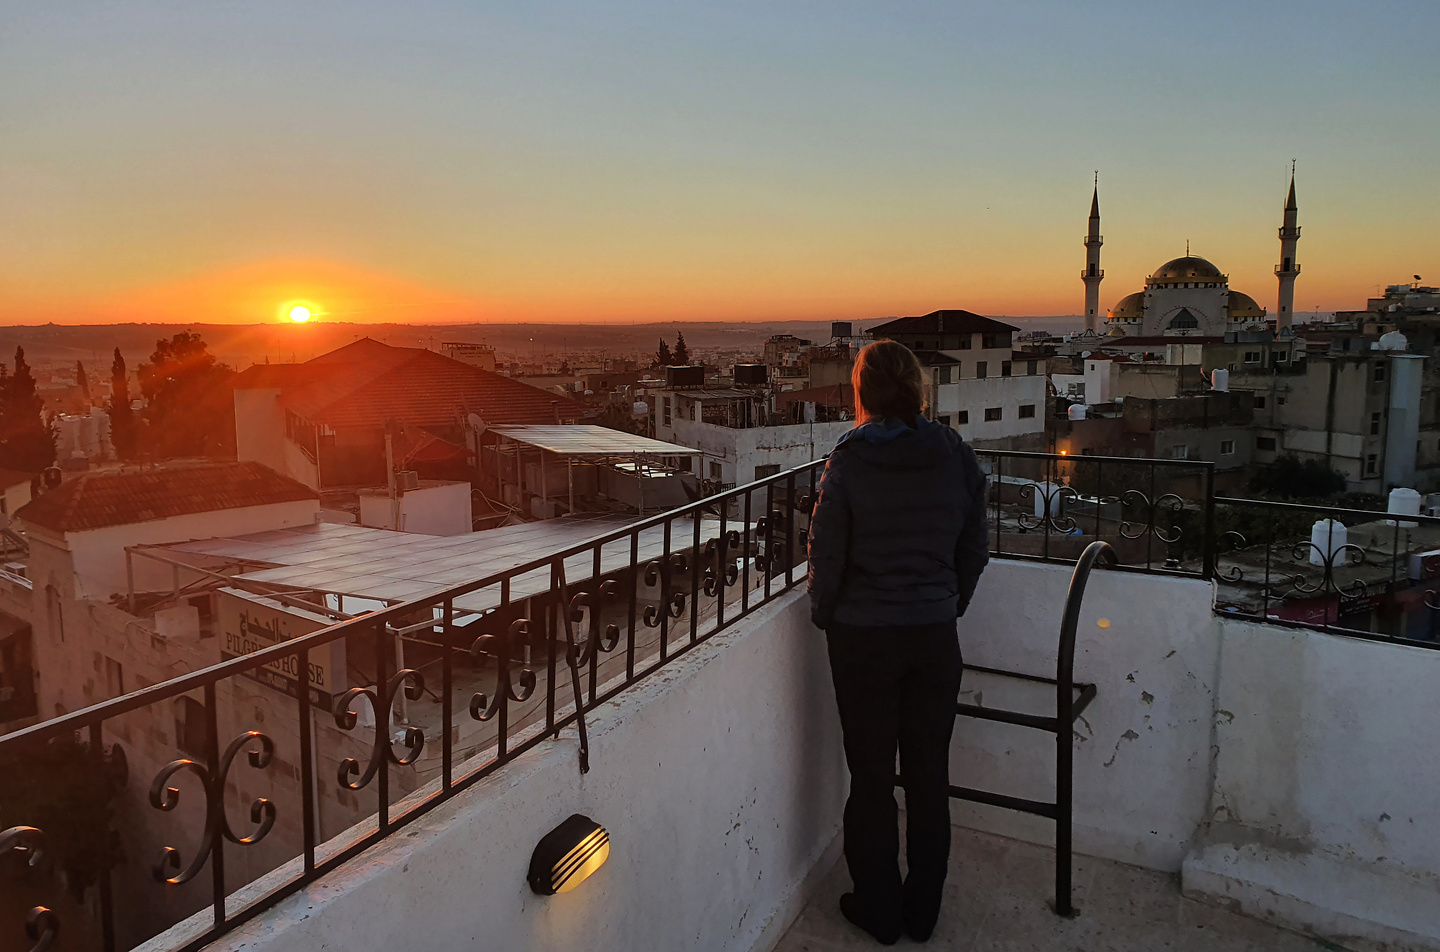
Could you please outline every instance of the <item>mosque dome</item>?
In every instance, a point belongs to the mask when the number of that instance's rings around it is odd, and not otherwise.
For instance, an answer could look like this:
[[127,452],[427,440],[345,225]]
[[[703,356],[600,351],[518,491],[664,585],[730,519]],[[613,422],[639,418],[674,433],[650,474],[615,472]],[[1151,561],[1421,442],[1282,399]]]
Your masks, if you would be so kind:
[[1241,292],[1231,290],[1229,294],[1228,311],[1228,320],[1235,321],[1264,320],[1266,312],[1252,297]]
[[1138,321],[1143,318],[1144,292],[1134,292],[1120,299],[1109,312],[1109,320],[1114,321]]
[[1201,283],[1217,283],[1226,281],[1226,277],[1217,267],[1207,260],[1196,256],[1184,256],[1169,261],[1159,267],[1147,280],[1148,285],[1166,285],[1196,282]]

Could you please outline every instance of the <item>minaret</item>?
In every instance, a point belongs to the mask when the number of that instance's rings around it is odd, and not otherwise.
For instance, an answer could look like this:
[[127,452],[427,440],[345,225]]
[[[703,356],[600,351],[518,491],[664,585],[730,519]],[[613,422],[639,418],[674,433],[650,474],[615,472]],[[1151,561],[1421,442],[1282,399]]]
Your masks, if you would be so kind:
[[1100,233],[1100,221],[1098,203],[1098,173],[1097,171],[1088,226],[1088,232],[1084,244],[1086,248],[1086,267],[1081,276],[1085,286],[1085,330],[1097,333],[1099,321],[1099,288],[1105,272],[1100,268],[1100,249],[1103,242]]
[[1296,258],[1296,246],[1301,233],[1297,223],[1297,208],[1294,175],[1294,164],[1292,160],[1292,174],[1289,191],[1283,214],[1283,224],[1279,231],[1281,246],[1281,263],[1274,268],[1279,284],[1276,328],[1278,332],[1291,326],[1293,311],[1295,281],[1300,271]]

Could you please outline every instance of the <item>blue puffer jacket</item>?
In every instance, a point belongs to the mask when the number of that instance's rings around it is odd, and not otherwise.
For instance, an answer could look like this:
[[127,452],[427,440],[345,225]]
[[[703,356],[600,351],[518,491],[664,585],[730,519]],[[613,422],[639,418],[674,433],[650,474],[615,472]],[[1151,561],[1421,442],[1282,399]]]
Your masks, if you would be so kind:
[[843,436],[828,459],[810,524],[808,585],[814,624],[824,629],[833,621],[856,626],[918,625],[940,623],[964,614],[988,558],[985,478],[971,449],[952,429],[920,418],[914,428],[894,419],[861,425]]

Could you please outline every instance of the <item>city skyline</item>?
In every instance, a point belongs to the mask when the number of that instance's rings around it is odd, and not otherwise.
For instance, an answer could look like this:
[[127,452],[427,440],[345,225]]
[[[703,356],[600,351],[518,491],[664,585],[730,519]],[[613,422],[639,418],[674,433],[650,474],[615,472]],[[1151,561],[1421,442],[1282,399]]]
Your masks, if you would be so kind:
[[0,42],[0,323],[270,322],[302,303],[321,321],[550,322],[869,320],[948,307],[1013,317],[1080,314],[1091,175],[1099,168],[1104,240],[1102,310],[1188,244],[1274,313],[1281,216],[1292,158],[1298,160],[1300,263],[1295,315],[1358,307],[1380,287],[1440,268],[1439,106],[1403,64],[1422,61],[1440,32],[1435,6],[1396,2],[1364,6],[1210,4],[1201,20],[1188,8],[1130,4],[937,7],[616,5],[600,11],[558,2],[472,9],[432,2],[400,12],[377,5],[171,9],[149,2],[75,13],[40,7],[14,13]]

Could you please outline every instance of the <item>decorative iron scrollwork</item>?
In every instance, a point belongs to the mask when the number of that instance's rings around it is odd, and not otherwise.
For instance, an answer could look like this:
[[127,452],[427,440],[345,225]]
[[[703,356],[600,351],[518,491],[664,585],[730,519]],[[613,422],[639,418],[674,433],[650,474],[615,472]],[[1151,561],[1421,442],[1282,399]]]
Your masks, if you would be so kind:
[[[1228,569],[1222,571],[1218,564],[1218,557],[1223,552],[1235,551],[1246,546],[1247,542],[1243,534],[1235,530],[1228,530],[1220,535],[1216,541],[1216,562],[1215,571],[1218,578],[1227,581],[1236,582],[1241,580],[1244,575],[1243,570],[1238,566],[1232,566]],[[1229,548],[1221,548],[1228,540]]]
[[[424,691],[424,679],[419,671],[412,669],[401,669],[385,685],[383,697],[378,698],[372,688],[351,688],[341,696],[334,716],[337,726],[346,731],[352,730],[358,722],[358,713],[349,709],[353,700],[362,695],[370,699],[375,722],[375,737],[371,756],[363,772],[355,758],[346,758],[338,764],[337,779],[340,785],[351,790],[361,790],[372,780],[385,757],[398,766],[408,766],[417,760],[423,750],[424,734],[420,728],[408,725],[405,729],[402,743],[409,753],[397,756],[389,734],[389,717],[391,706],[402,688],[408,700],[418,700]],[[359,780],[351,781],[350,776],[360,774]]]
[[1125,491],[1120,500],[1126,507],[1138,505],[1145,509],[1145,521],[1141,523],[1124,520],[1120,523],[1119,532],[1122,537],[1133,540],[1142,538],[1148,533],[1163,543],[1172,544],[1179,541],[1183,531],[1181,527],[1172,525],[1169,532],[1157,523],[1156,517],[1158,513],[1167,511],[1177,513],[1184,510],[1184,500],[1174,493],[1167,493],[1158,497],[1152,503],[1147,495],[1139,490],[1132,489]]
[[510,663],[511,649],[517,638],[527,637],[529,633],[529,620],[517,619],[511,623],[507,632],[500,636],[486,634],[478,637],[470,649],[472,657],[477,658],[483,653],[493,654],[497,660],[496,689],[492,698],[488,699],[484,693],[476,693],[472,696],[469,707],[472,718],[484,722],[494,717],[505,697],[516,702],[523,702],[531,696],[536,686],[537,680],[534,671],[527,666],[521,666],[518,670],[519,690],[516,689]]
[[45,834],[38,828],[27,826],[16,826],[0,832],[0,854],[12,852],[24,860],[29,867],[37,866],[43,855],[42,844]]
[[[217,769],[212,771],[192,759],[184,758],[171,762],[158,773],[150,788],[149,799],[152,807],[164,811],[172,811],[180,801],[181,789],[168,783],[177,773],[188,772],[199,780],[205,800],[205,820],[201,843],[190,864],[183,869],[179,851],[173,847],[164,846],[154,874],[158,880],[174,885],[183,884],[199,873],[213,850],[219,835],[238,845],[249,845],[260,841],[269,833],[275,822],[276,808],[268,798],[260,797],[251,802],[250,821],[256,825],[249,834],[239,837],[232,828],[224,808],[224,792],[229,772],[237,755],[251,744],[257,745],[246,750],[247,760],[254,769],[265,769],[273,758],[274,744],[268,735],[250,729],[231,741],[221,756]],[[167,870],[179,871],[167,876]]]
[[1277,594],[1282,598],[1293,598],[1331,592],[1347,597],[1356,598],[1364,597],[1368,590],[1365,581],[1357,578],[1350,583],[1342,585],[1336,580],[1335,573],[1336,569],[1343,566],[1356,566],[1366,562],[1366,552],[1361,546],[1351,543],[1333,547],[1328,556],[1323,548],[1310,541],[1301,541],[1292,546],[1292,556],[1295,560],[1308,559],[1312,550],[1321,560],[1322,575],[1318,581],[1311,583],[1303,573],[1296,572],[1284,580],[1290,587],[1290,591]]
[[1055,516],[1055,500],[1059,500],[1073,503],[1078,500],[1079,494],[1070,486],[1056,485],[1048,491],[1040,488],[1040,484],[1031,482],[1021,486],[1018,492],[1019,498],[1033,501],[1038,493],[1041,501],[1042,516],[1033,516],[1021,511],[1018,517],[1018,523],[1021,528],[1028,531],[1047,528],[1053,532],[1067,533],[1076,528],[1078,523],[1070,516]]
[[57,939],[60,926],[59,919],[53,911],[43,906],[36,906],[27,911],[25,929],[28,938],[35,943],[29,952],[46,952]]

